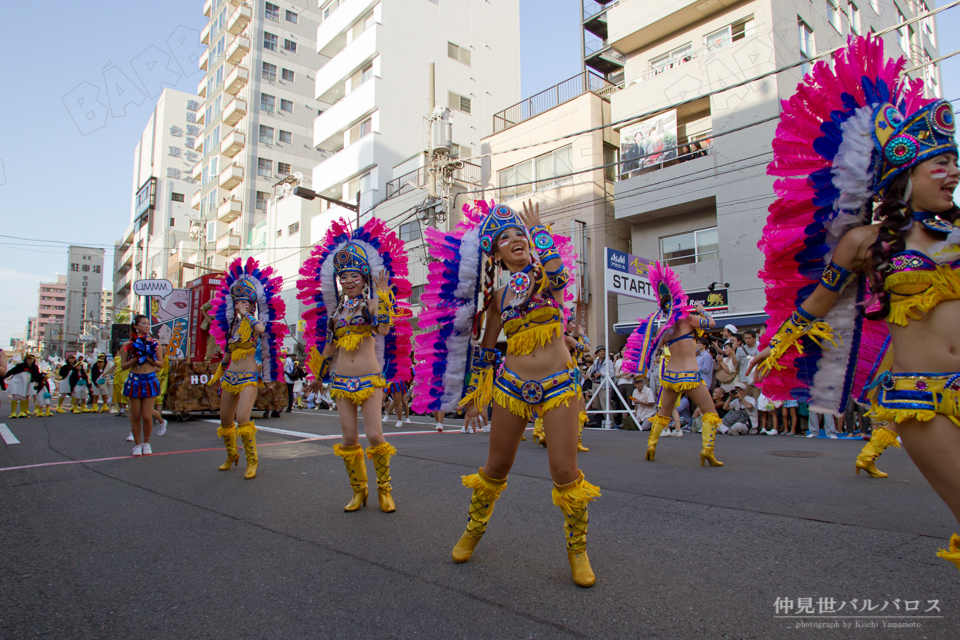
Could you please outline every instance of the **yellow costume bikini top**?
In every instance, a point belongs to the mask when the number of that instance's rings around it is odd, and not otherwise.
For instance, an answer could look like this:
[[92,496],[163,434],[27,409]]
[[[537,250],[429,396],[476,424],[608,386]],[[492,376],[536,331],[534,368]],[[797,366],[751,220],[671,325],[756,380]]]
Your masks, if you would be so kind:
[[349,351],[357,350],[363,339],[372,336],[372,327],[367,319],[365,319],[361,313],[348,319],[341,318],[336,321],[334,331],[334,340],[337,345]]
[[939,263],[924,253],[914,250],[907,250],[893,254],[884,273],[884,289],[890,293],[890,311],[886,321],[903,326],[907,325],[909,321],[922,319],[931,310],[941,302],[960,299],[960,260]]
[[563,337],[563,314],[559,304],[553,296],[544,296],[536,295],[522,307],[509,307],[501,312],[501,319],[507,339],[507,353],[513,355],[529,355],[535,348],[548,344],[555,336]]
[[239,326],[228,342],[227,348],[231,361],[240,360],[255,354],[256,350],[256,342],[252,339],[253,329],[248,319],[244,316]]

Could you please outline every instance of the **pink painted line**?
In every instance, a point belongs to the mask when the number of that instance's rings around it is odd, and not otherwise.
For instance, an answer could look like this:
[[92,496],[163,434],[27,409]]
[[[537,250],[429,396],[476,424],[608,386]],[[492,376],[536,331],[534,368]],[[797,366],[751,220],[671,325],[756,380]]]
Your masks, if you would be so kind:
[[[128,459],[134,459],[134,455],[129,455],[91,459],[62,461],[0,468],[0,472],[55,466],[92,463]],[[295,444],[342,438],[342,435],[327,435],[284,442],[264,443],[258,443],[258,447]],[[176,451],[158,452],[146,457],[162,456],[215,451],[223,451],[222,447],[207,448]],[[434,430],[429,431],[401,432],[384,434],[391,437],[398,436],[440,434],[460,434],[459,429],[455,431],[445,431],[441,433]],[[360,438],[367,437],[361,433]]]

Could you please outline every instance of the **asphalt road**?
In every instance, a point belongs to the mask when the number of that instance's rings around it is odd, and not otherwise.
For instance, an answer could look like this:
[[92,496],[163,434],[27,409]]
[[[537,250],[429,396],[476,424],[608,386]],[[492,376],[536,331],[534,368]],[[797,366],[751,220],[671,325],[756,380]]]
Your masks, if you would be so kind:
[[[934,555],[958,526],[902,450],[889,449],[877,463],[891,478],[880,480],[853,473],[860,442],[778,437],[718,437],[716,452],[724,468],[699,467],[700,437],[662,438],[655,463],[644,461],[646,433],[587,430],[579,466],[604,495],[590,509],[589,554],[599,581],[591,590],[572,584],[564,548],[561,514],[551,501],[546,452],[525,441],[486,535],[469,564],[455,565],[449,555],[466,522],[469,493],[459,480],[485,462],[488,436],[435,432],[426,417],[401,430],[385,429],[399,452],[392,466],[397,513],[383,515],[376,506],[373,466],[369,463],[371,505],[356,514],[341,511],[351,494],[342,461],[331,453],[336,437],[318,440],[261,431],[260,474],[254,481],[243,481],[244,460],[229,472],[216,471],[225,456],[213,424],[202,419],[171,424],[165,438],[153,437],[153,457],[131,458],[127,420],[103,413],[9,420],[6,399],[0,421],[20,443],[0,445],[0,638],[244,639],[249,638],[700,638],[959,638],[960,572]],[[324,412],[299,412],[257,422],[259,426],[334,437],[340,432],[336,417]],[[793,608],[777,612],[777,599]]]

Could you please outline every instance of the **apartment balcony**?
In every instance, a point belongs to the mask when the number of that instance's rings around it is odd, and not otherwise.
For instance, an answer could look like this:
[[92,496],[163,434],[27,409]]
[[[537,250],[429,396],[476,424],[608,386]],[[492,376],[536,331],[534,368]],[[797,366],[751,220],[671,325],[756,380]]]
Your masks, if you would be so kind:
[[239,35],[246,27],[250,22],[252,18],[252,10],[250,6],[246,5],[240,5],[227,20],[227,31],[233,35]]
[[[203,162],[198,162],[190,171],[191,178],[196,181],[200,182],[202,178],[203,166]],[[193,201],[191,201],[191,206],[198,209],[199,205],[195,206],[193,205]],[[199,190],[194,197],[195,199],[199,194]]]
[[199,83],[197,87],[197,95],[204,98],[206,97],[207,87],[207,80],[205,76]]
[[239,234],[228,233],[218,237],[216,244],[216,254],[227,256],[240,250],[241,246]]
[[314,167],[312,174],[312,183],[317,192],[322,192],[341,184],[376,165],[376,152],[380,134],[376,133],[371,133],[324,160]]
[[240,217],[242,213],[242,201],[238,198],[232,196],[224,202],[218,207],[217,215],[219,222],[229,223]]
[[224,88],[225,92],[235,96],[249,81],[249,72],[247,68],[242,66],[237,66],[229,73],[225,81]]
[[332,104],[343,97],[345,79],[375,57],[379,49],[379,45],[383,44],[383,26],[376,24],[365,31],[355,40],[339,52],[336,57],[332,59],[317,71],[315,95],[319,101]]
[[136,272],[131,270],[129,271],[118,280],[115,280],[115,290],[114,292],[116,298],[124,295],[125,291],[129,290],[134,276]]
[[609,43],[616,50],[627,53],[635,51],[671,34],[685,30],[697,22],[741,1],[739,0],[677,0],[663,3],[646,0],[621,0],[618,6],[611,8],[607,13],[609,24]]
[[314,147],[329,151],[336,151],[343,146],[343,131],[366,117],[378,108],[378,95],[382,101],[382,80],[378,78],[372,78],[335,104],[329,109],[314,119]]
[[203,15],[209,19],[211,15],[212,4],[212,0],[206,0],[203,6]]
[[194,151],[199,154],[203,156],[204,150],[204,138],[201,137],[196,139]]
[[232,189],[242,182],[244,177],[244,170],[243,166],[236,163],[232,163],[222,171],[219,177],[219,187],[226,189]]
[[[594,0],[584,0],[582,17],[583,23],[583,28],[587,31],[605,40],[608,38],[608,24],[607,11],[609,3],[601,3]],[[613,3],[614,6],[619,3]]]
[[204,71],[207,71],[208,67],[209,58],[210,50],[211,49],[207,48],[200,57],[199,62],[199,68]]
[[585,57],[584,60],[586,66],[604,75],[623,69],[625,65],[625,57],[606,42],[601,40],[593,40],[585,43],[584,48]]
[[117,274],[125,274],[132,266],[133,262],[134,247],[131,245],[124,251],[118,261]]
[[200,125],[205,125],[205,103],[201,103],[200,107],[197,110],[196,123]]
[[227,48],[226,54],[226,58],[229,63],[235,65],[239,64],[250,50],[251,46],[251,42],[249,38],[240,34],[233,40]]
[[[194,194],[191,199],[191,208],[198,210],[200,209],[202,199],[201,194],[199,189]],[[195,171],[193,178],[199,180],[197,173],[202,174],[202,168],[198,171],[195,167],[194,171]],[[196,167],[201,167],[202,163],[198,163]]]
[[235,126],[247,113],[247,104],[246,100],[239,98],[235,98],[229,102],[222,113],[222,118],[225,123],[231,126]]
[[232,158],[236,156],[243,148],[245,144],[245,134],[241,131],[233,129],[223,139],[220,145],[220,151],[222,155]]
[[209,45],[209,39],[211,28],[211,24],[208,20],[208,22],[201,31],[200,39],[201,43],[205,45]]
[[229,3],[234,6],[238,6],[245,3],[246,0],[229,0]]
[[346,29],[352,25],[380,0],[350,0],[340,6],[317,27],[317,50],[322,56],[333,58],[346,44]]

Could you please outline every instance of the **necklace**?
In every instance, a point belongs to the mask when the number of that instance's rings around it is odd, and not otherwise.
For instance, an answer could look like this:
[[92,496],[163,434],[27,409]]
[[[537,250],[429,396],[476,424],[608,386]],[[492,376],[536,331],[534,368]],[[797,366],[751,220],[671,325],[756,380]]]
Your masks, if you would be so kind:
[[344,302],[343,308],[347,310],[352,310],[358,307],[361,301],[361,297],[350,298],[348,297]]
[[528,265],[523,270],[512,275],[508,283],[508,287],[516,298],[524,298],[532,283],[532,279],[528,272],[532,269],[532,265]]
[[956,225],[938,218],[936,214],[930,212],[918,211],[914,211],[913,216],[914,220],[921,222],[927,229],[935,233],[942,234],[948,234],[956,232],[960,230]]

